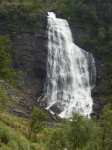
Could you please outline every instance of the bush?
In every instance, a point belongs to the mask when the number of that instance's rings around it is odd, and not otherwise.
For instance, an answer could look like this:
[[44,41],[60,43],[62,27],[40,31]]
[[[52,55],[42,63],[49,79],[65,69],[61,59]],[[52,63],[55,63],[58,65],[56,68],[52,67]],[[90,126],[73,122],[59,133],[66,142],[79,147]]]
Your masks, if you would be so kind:
[[5,110],[7,106],[8,100],[9,100],[7,94],[3,92],[2,91],[2,86],[0,84],[0,112],[6,111]]
[[16,141],[12,140],[10,141],[9,142],[7,146],[12,150],[19,150],[19,148]]
[[35,135],[42,131],[43,130],[45,126],[45,122],[42,122],[45,120],[50,118],[44,113],[44,109],[40,109],[39,113],[37,113],[37,110],[33,109],[31,112],[31,120],[29,124],[29,132],[30,130],[29,135],[29,139],[31,139],[32,133],[33,131],[34,134],[34,139],[36,142],[37,138]]
[[18,141],[19,150],[30,150],[29,144],[25,138],[20,135],[19,136],[18,140],[17,143]]
[[14,22],[18,19],[18,15],[15,13],[12,18],[12,19]]
[[37,18],[35,13],[31,13],[27,16],[26,21],[26,23],[30,25],[32,25],[36,23],[37,22]]
[[32,24],[33,28],[38,29],[42,28],[42,25],[38,23],[33,25]]
[[12,77],[16,76],[15,72],[14,74],[14,70],[9,68],[8,63],[11,62],[10,55],[9,54],[5,52],[5,50],[8,51],[10,51],[11,46],[8,44],[10,41],[8,38],[8,36],[0,36],[0,77],[4,79],[9,79]]
[[14,132],[9,128],[5,126],[3,125],[5,124],[0,124],[0,138],[1,142],[6,144],[11,150],[30,150],[30,147],[28,142],[21,134]]
[[3,5],[0,5],[0,17],[6,18],[8,13],[6,9],[5,9]]
[[31,4],[26,2],[24,2],[20,4],[20,8],[23,12],[27,13],[31,11]]
[[19,64],[19,62],[17,58],[16,57],[13,61],[14,66],[18,66]]
[[10,149],[4,145],[3,144],[3,148],[2,146],[0,150],[12,150]]
[[6,144],[10,141],[10,137],[9,132],[8,132],[3,129],[3,131],[1,133],[1,142]]
[[14,5],[13,8],[14,13],[18,13],[19,12],[18,9],[18,5]]
[[20,13],[22,14],[18,17],[21,19],[25,19],[26,21],[27,15],[24,13]]
[[32,143],[30,146],[30,150],[37,150],[37,144],[36,143]]

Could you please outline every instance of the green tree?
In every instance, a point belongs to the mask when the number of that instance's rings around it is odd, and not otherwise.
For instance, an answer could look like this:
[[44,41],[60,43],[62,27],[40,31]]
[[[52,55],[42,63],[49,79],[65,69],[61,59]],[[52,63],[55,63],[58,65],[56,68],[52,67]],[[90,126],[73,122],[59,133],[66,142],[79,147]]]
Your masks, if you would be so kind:
[[50,135],[49,142],[47,144],[47,149],[50,150],[62,150],[67,147],[68,144],[67,137],[63,129],[64,128],[56,128],[58,129],[54,129],[51,133]]
[[40,113],[37,113],[37,110],[33,109],[31,112],[31,120],[29,124],[29,129],[30,133],[29,136],[29,140],[31,138],[32,132],[36,134],[40,132],[44,129],[45,125],[45,121],[44,123],[43,121],[49,118],[44,112],[44,109],[42,109],[38,112]]
[[112,40],[112,24],[107,32],[107,41],[108,41]]
[[108,49],[110,54],[112,54],[112,42],[111,40],[108,44]]
[[6,18],[8,13],[9,12],[5,9],[4,5],[0,5],[0,17]]
[[66,129],[66,133],[68,140],[70,144],[69,143],[69,148],[67,149],[75,150],[79,148],[80,149],[82,149],[88,142],[90,138],[93,125],[91,121],[87,119],[82,115],[76,112],[73,112],[73,115],[72,120],[69,124],[68,128]]
[[7,94],[2,91],[3,89],[2,85],[1,84],[0,82],[0,113],[5,111],[7,106],[8,100],[9,102],[9,96],[8,98]]
[[65,3],[61,3],[60,5],[60,9],[62,14],[66,14],[67,8],[66,4]]
[[27,16],[26,20],[27,24],[32,25],[36,24],[37,20],[36,14],[35,13],[31,13]]
[[32,0],[33,4],[34,5],[38,8],[44,8],[44,4],[42,0]]
[[8,36],[0,36],[0,77],[4,79],[9,79],[17,75],[14,73],[14,70],[9,68],[8,63],[11,62],[10,56],[8,52],[10,51],[11,46],[9,45],[10,39],[9,41]]
[[105,29],[102,27],[100,27],[98,33],[98,39],[100,43],[100,45],[103,41],[105,37]]
[[98,140],[99,138],[98,142],[100,149],[101,150],[111,150],[112,148],[112,113],[111,106],[110,104],[106,106],[105,106],[103,110],[103,114],[98,121],[97,126],[99,127],[98,134]]
[[85,147],[90,140],[91,139],[92,141],[93,137],[92,139],[93,136],[91,136],[93,131],[92,129],[96,128],[95,127],[94,122],[91,120],[86,119],[85,117],[77,112],[73,112],[73,114],[72,121],[68,122],[65,120],[60,128],[56,130],[55,129],[53,133],[52,131],[51,137],[50,137],[48,145],[47,144],[48,150],[53,150],[53,147],[55,147],[55,150],[61,150],[65,148],[67,148],[69,150],[83,149],[83,147]]

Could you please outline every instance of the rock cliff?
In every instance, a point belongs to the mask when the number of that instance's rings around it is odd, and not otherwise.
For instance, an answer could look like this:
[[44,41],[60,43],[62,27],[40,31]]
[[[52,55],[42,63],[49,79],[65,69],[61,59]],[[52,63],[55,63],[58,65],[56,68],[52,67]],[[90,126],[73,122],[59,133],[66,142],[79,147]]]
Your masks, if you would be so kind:
[[[24,91],[28,92],[33,103],[39,106],[39,104],[37,100],[42,94],[44,89],[44,85],[46,78],[46,71],[47,51],[48,36],[47,33],[47,19],[46,15],[45,17],[40,16],[39,15],[38,20],[42,24],[42,28],[40,29],[33,29],[21,23],[21,20],[18,21],[20,22],[16,24],[12,23],[4,23],[5,20],[1,19],[0,22],[0,35],[5,35],[9,34],[10,36],[10,40],[12,43],[12,52],[13,50],[16,52],[18,60],[22,61],[24,63],[14,64],[10,64],[10,67],[14,68],[17,74],[19,79],[15,79],[15,80],[19,85],[23,86]],[[96,114],[101,114],[102,107],[103,105],[101,101],[105,99],[101,96],[102,87],[100,87],[100,83],[101,83],[103,78],[100,73],[101,64],[103,63],[100,57],[96,55],[94,55],[97,73],[96,85],[92,91],[92,96],[94,101],[93,110],[93,115]],[[79,28],[79,23],[77,22],[73,23],[69,21],[68,20],[71,29],[74,40],[74,41],[77,45],[81,47],[81,39],[83,35],[87,34],[91,37],[93,34],[91,28],[92,27],[87,27],[84,29]],[[19,73],[20,71],[27,73],[26,77]],[[12,55],[12,62],[14,58]]]
[[[12,24],[12,23],[0,25],[0,35],[5,35],[9,34],[10,36],[10,40],[12,43],[12,49],[17,55],[17,59],[18,59],[24,63],[22,64],[11,64],[11,67],[16,71],[18,75],[21,79],[22,80],[18,81],[17,80],[18,84],[23,85],[24,89],[25,90],[30,93],[35,97],[38,98],[41,94],[43,90],[46,74],[46,68],[47,50],[47,33],[46,29],[47,23],[46,17],[41,17],[39,18],[42,24],[42,28],[37,30],[30,28],[29,27],[25,25],[21,25],[21,21],[19,26],[19,24]],[[27,73],[27,76],[20,75],[19,72],[20,70]],[[3,20],[0,22],[2,23],[5,21]],[[12,56],[12,62],[14,58]]]

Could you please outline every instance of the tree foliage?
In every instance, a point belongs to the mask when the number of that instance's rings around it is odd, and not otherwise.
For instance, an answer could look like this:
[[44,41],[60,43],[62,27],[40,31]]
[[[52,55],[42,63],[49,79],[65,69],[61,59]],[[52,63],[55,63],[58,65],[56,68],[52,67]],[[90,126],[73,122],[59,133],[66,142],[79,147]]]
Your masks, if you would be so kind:
[[54,145],[56,145],[58,146],[55,146],[55,150],[61,150],[65,148],[69,149],[67,150],[72,150],[81,149],[88,143],[91,137],[92,131],[92,130],[94,127],[95,126],[93,122],[87,119],[82,115],[77,112],[73,112],[72,122],[71,120],[68,124],[67,120],[64,120],[64,121],[61,128],[58,129],[53,131],[50,138],[50,142],[48,144],[48,146],[47,144],[49,150],[53,150]]
[[29,129],[30,133],[29,136],[29,140],[31,138],[32,132],[37,134],[43,130],[45,126],[45,122],[42,122],[45,120],[49,118],[44,112],[44,109],[41,109],[38,114],[36,109],[33,109],[31,112],[31,120],[29,124]]
[[104,107],[102,117],[101,115],[99,120],[97,120],[94,116],[93,118],[89,120],[82,115],[77,112],[73,112],[73,116],[71,121],[69,122],[66,120],[64,120],[62,126],[60,126],[60,128],[55,129],[51,132],[47,145],[48,150],[61,150],[67,148],[67,150],[107,150],[111,150],[112,146],[112,112],[111,105],[108,105]]
[[11,61],[9,53],[11,46],[9,45],[10,41],[8,38],[8,36],[0,36],[0,77],[4,79],[9,79],[17,75],[15,74],[13,69],[10,69],[8,64],[10,63],[8,62],[12,62]]

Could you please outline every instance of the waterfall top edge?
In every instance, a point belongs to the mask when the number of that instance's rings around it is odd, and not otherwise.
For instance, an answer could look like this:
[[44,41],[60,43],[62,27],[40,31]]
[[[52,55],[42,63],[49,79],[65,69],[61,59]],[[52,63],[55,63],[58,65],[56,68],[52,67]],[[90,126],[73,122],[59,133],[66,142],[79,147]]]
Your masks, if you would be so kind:
[[56,18],[56,14],[55,14],[52,12],[48,12],[48,17],[52,18]]

